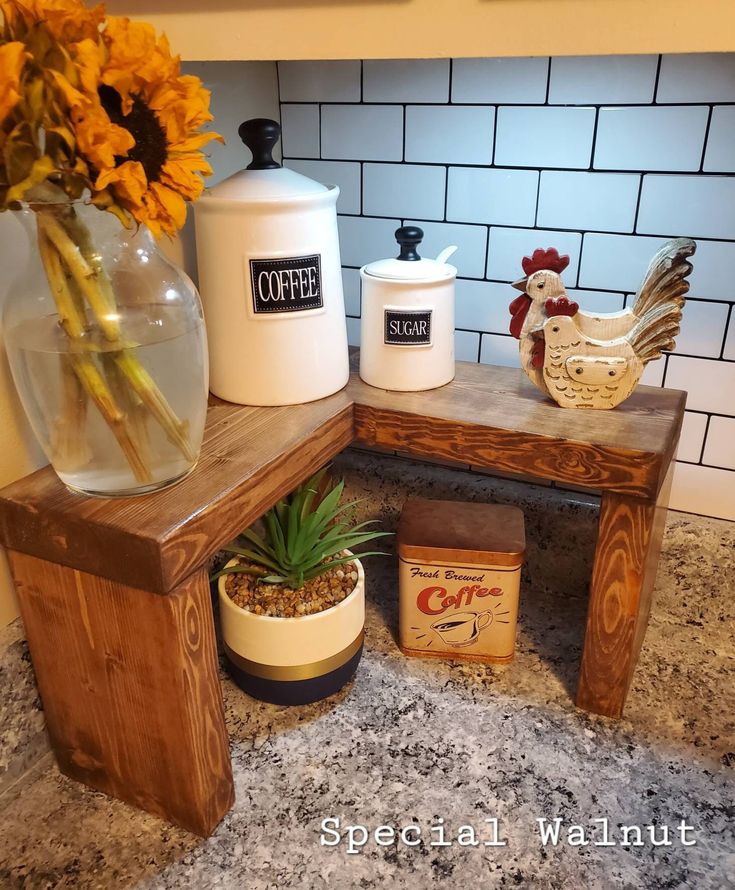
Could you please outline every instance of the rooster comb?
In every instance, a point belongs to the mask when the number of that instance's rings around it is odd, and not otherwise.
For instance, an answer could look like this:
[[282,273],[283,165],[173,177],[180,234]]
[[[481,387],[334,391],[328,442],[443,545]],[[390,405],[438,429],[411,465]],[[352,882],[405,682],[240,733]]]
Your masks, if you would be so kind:
[[573,317],[579,311],[579,305],[574,301],[570,301],[567,297],[561,296],[562,297],[548,299],[545,304],[546,313],[548,317],[567,316]]
[[531,257],[523,256],[522,265],[524,273],[529,276],[538,271],[543,270],[549,270],[560,274],[569,264],[571,258],[567,255],[559,255],[557,248],[550,248],[546,249],[538,248],[533,253]]

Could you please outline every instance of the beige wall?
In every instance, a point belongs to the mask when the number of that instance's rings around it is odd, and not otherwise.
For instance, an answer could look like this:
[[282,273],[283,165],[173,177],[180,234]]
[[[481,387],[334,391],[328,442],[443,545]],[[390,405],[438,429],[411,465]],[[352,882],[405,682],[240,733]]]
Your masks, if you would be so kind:
[[580,55],[723,51],[735,51],[735,1],[727,0],[629,0],[407,0],[255,0],[247,3],[225,0],[213,5],[191,0],[107,0],[108,11],[143,18],[166,31],[175,50],[188,59],[330,59]]
[[[213,182],[246,165],[250,156],[237,136],[237,127],[242,120],[256,116],[279,117],[275,62],[233,63],[224,67],[221,62],[188,64],[187,72],[198,74],[213,91],[212,109],[216,117],[216,129],[227,138],[227,145],[213,144],[209,151],[216,173]],[[0,337],[0,487],[47,463],[28,426],[16,395]],[[0,311],[15,277],[22,276],[28,257],[27,237],[18,222],[9,214],[0,214]],[[195,279],[196,273],[192,212],[181,241],[162,243],[165,252],[181,263]],[[17,608],[4,554],[0,548],[0,629],[16,617]]]

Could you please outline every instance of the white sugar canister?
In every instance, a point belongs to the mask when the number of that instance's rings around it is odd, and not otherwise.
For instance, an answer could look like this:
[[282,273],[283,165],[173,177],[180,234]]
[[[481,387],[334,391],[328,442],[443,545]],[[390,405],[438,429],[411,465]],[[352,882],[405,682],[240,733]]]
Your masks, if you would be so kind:
[[406,226],[396,230],[395,236],[400,248],[399,257],[376,261],[361,268],[362,294],[360,376],[366,383],[379,388],[396,391],[420,391],[439,387],[451,381],[455,374],[454,351],[454,288],[457,269],[445,261],[458,249],[454,246],[444,249],[436,259],[420,258],[416,248],[423,238],[423,231],[417,226]]
[[339,187],[322,185],[275,162],[271,154],[280,134],[280,124],[268,119],[252,119],[241,124],[238,134],[254,155],[251,165],[210,189],[195,205],[199,281],[209,341],[211,392],[226,400],[246,405],[275,406],[308,402],[330,395],[345,386],[350,374],[336,212]]

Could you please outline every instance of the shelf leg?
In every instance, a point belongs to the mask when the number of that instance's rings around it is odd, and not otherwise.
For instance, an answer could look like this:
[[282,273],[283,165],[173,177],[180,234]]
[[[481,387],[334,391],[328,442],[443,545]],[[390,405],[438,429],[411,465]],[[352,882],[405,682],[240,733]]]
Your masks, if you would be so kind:
[[598,535],[593,567],[585,640],[576,701],[578,707],[604,716],[621,717],[637,660],[647,627],[667,510],[673,470],[673,461],[656,502],[610,493],[603,493],[600,513]]
[[203,567],[165,596],[151,593],[17,552],[9,553],[10,560],[52,747],[62,773],[204,837],[209,836],[235,801],[230,759],[217,666],[215,633],[206,571]]

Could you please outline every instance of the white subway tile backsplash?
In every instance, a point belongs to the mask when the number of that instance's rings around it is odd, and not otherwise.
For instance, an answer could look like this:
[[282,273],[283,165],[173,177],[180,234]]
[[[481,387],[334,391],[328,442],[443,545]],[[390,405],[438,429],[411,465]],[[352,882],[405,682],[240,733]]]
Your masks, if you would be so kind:
[[593,166],[598,169],[659,171],[686,171],[699,170],[709,110],[705,106],[677,107],[609,107],[600,109]]
[[651,259],[657,250],[665,243],[666,239],[623,235],[590,233],[584,235],[579,280],[580,287],[618,290],[628,292],[635,292],[640,286]]
[[578,104],[647,103],[653,100],[655,82],[658,59],[658,55],[641,55],[637,56],[616,56],[596,57],[582,56],[554,57],[551,62],[549,102],[553,104]]
[[735,417],[711,417],[703,459],[703,461],[707,465],[735,470]]
[[483,278],[485,273],[485,263],[488,235],[488,227],[480,225],[466,225],[450,223],[436,223],[406,219],[406,225],[417,225],[424,231],[424,238],[418,249],[420,256],[435,257],[446,247],[456,245],[459,249],[448,261],[457,268],[459,275],[472,278]]
[[281,102],[297,101],[342,102],[360,100],[360,76],[361,64],[359,60],[339,61],[287,61],[278,63],[279,86]]
[[711,176],[646,175],[643,181],[637,231],[644,234],[655,234],[677,236],[735,238],[735,178]]
[[696,253],[692,259],[694,269],[689,279],[691,287],[689,296],[695,298],[709,298],[735,301],[735,280],[732,272],[735,267],[735,244],[731,242],[698,240]]
[[703,169],[707,172],[735,172],[735,106],[717,106],[713,110],[708,137]]
[[403,149],[403,108],[396,105],[324,105],[322,109],[322,157],[330,159],[357,160],[401,160]]
[[727,304],[694,300],[689,300],[684,309],[680,333],[676,340],[676,353],[680,353],[705,357],[719,358],[727,323],[729,308]]
[[624,295],[620,293],[601,291],[593,291],[582,289],[573,289],[567,288],[567,292],[571,298],[577,302],[586,311],[600,313],[607,313],[621,311],[624,307]]
[[359,269],[342,268],[342,275],[343,287],[346,316],[357,317],[361,316],[361,283]]
[[572,258],[563,276],[569,294],[589,312],[613,312],[632,305],[653,254],[669,237],[690,236],[698,240],[690,291],[675,352],[646,366],[641,382],[689,390],[671,506],[735,519],[735,176],[735,105],[735,54],[678,56],[562,57],[551,59],[387,60],[279,63],[285,164],[320,182],[336,182],[341,188],[338,213],[343,269],[349,343],[358,345],[361,305],[359,265],[398,253],[393,231],[401,224],[418,224],[426,233],[418,252],[430,258],[452,243],[460,248],[450,261],[457,267],[455,348],[457,359],[519,366],[518,342],[508,335],[508,306],[517,294],[507,283],[522,275],[521,259],[537,248],[555,247]]
[[537,171],[496,169],[484,169],[455,167],[449,169],[447,209],[447,219],[468,222],[514,225],[533,225],[536,207],[538,176]]
[[506,284],[458,279],[456,283],[455,302],[455,327],[486,332],[507,334],[511,317],[508,309],[509,303],[517,297],[517,292]]
[[537,222],[538,226],[621,232],[632,232],[634,228],[640,177],[632,174],[547,171],[542,171],[540,184]]
[[733,520],[733,506],[735,502],[735,473],[731,471],[683,463],[676,463],[672,491],[669,505],[670,509]]
[[282,147],[285,156],[309,158],[318,158],[320,153],[319,110],[319,105],[302,104],[304,105],[281,105]]
[[340,240],[341,260],[344,265],[359,267],[369,262],[394,255],[396,248],[394,233],[401,224],[400,219],[382,219],[347,216],[338,216],[338,223]]
[[521,107],[499,107],[497,113],[495,152],[495,164],[507,166],[536,167],[588,168],[590,162],[595,120],[595,110],[591,108]]
[[547,88],[549,59],[545,58],[520,58],[471,59],[455,59],[453,63],[452,92],[451,101],[461,103],[501,103],[534,104],[544,102]]
[[407,161],[459,164],[490,164],[492,160],[495,111],[493,107],[449,106],[430,105],[426,106],[408,106],[406,110],[406,124],[405,149]]
[[477,362],[478,360],[480,341],[480,333],[460,330],[455,330],[454,338],[455,354],[455,360],[460,361]]
[[651,362],[646,366],[639,382],[644,385],[658,387],[663,385],[664,373],[666,366],[663,358]]
[[363,171],[363,186],[364,190],[363,209],[364,214],[405,217],[410,216],[428,219],[442,219],[444,215],[444,200],[446,171],[444,167],[434,166],[394,164],[365,164]]
[[660,103],[683,102],[726,102],[735,101],[735,53],[688,54],[664,55],[662,59],[656,101]]
[[410,59],[406,60],[365,60],[363,64],[363,102],[447,102],[449,95],[449,81],[450,61],[446,59]]
[[718,361],[710,359],[679,356],[674,354],[669,356],[666,378],[666,387],[688,391],[687,407],[691,410],[710,412],[735,416],[735,363]]
[[677,455],[678,459],[695,463],[699,463],[707,425],[707,414],[686,411],[684,417]]
[[514,337],[492,334],[482,334],[481,341],[480,362],[485,363],[520,368],[519,347],[518,341]]
[[514,228],[491,227],[490,232],[487,271],[487,278],[503,281],[513,281],[522,276],[522,257],[531,255],[536,248],[556,247],[561,255],[568,254],[571,262],[562,275],[566,286],[573,287],[577,282],[577,277],[582,236],[578,233]]
[[344,162],[313,160],[287,160],[284,165],[310,178],[327,185],[335,184],[341,189],[337,204],[337,210],[342,213],[359,214],[361,210],[361,173],[360,164],[356,162]]

